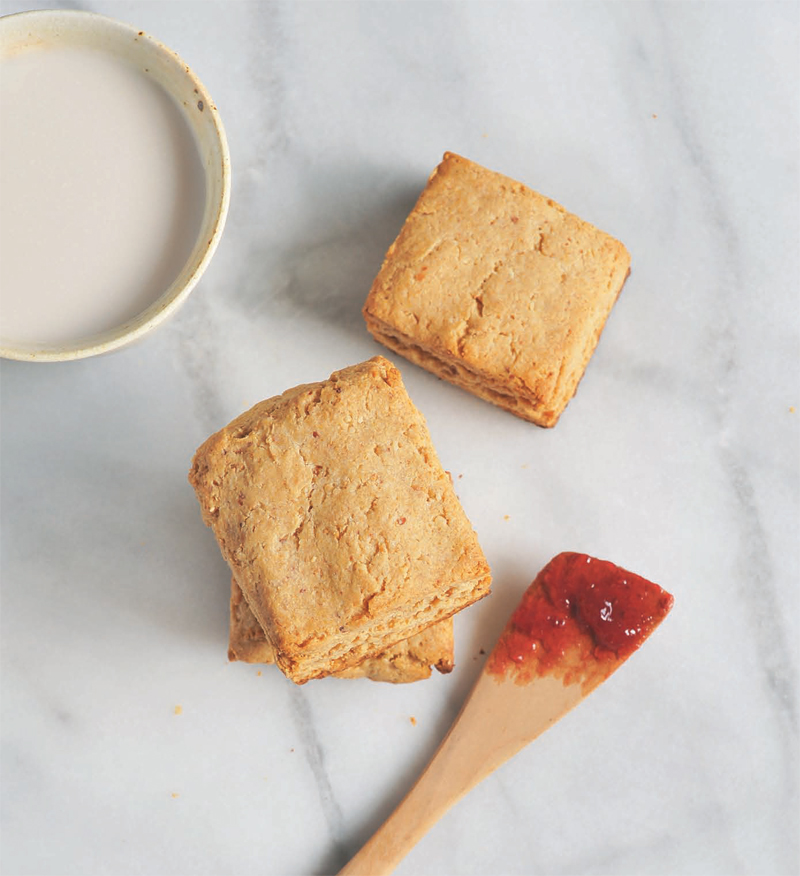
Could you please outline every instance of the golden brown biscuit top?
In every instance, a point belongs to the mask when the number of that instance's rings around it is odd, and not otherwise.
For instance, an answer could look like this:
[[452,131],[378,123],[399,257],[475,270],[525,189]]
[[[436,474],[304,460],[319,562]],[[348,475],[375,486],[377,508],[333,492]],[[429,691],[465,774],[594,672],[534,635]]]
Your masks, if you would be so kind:
[[624,245],[526,186],[454,154],[446,152],[389,252],[367,300],[365,311],[430,350],[457,358],[481,373],[519,383],[544,399],[558,395],[560,378],[579,369],[620,288],[631,262]]
[[471,527],[436,456],[424,420],[407,396],[398,370],[383,357],[334,373],[329,380],[296,388],[253,407],[207,441],[197,452],[190,478],[197,491],[206,521],[211,525],[242,586],[256,587],[247,597],[271,619],[269,634],[276,648],[295,648],[355,629],[376,614],[397,612],[447,588],[448,583],[486,576],[489,570]]

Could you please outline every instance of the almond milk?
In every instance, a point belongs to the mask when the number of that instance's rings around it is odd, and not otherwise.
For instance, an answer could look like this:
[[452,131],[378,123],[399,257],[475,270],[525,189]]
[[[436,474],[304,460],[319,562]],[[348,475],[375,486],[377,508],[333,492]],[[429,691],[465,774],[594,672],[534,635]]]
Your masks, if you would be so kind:
[[195,244],[203,215],[205,184],[200,156],[188,123],[172,98],[144,70],[101,50],[74,47],[31,48],[0,60],[0,338],[13,343],[53,345],[90,337],[119,325],[152,305],[179,275]]

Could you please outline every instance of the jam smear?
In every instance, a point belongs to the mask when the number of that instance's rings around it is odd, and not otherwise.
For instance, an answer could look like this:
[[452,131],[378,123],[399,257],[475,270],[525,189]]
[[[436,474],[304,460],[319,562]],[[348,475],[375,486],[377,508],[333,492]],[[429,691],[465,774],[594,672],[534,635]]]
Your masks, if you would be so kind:
[[489,658],[488,671],[501,677],[510,671],[523,684],[536,675],[554,674],[562,676],[565,684],[600,676],[605,677],[640,646],[671,609],[674,598],[657,585],[612,563],[577,553],[566,552],[558,555],[545,566],[525,593]]

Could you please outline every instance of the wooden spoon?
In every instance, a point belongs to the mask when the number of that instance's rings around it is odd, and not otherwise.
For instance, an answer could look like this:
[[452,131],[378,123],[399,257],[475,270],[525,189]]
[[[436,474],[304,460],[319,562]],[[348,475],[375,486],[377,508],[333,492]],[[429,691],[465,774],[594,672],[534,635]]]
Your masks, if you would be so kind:
[[429,764],[400,805],[361,850],[340,872],[340,876],[387,876],[445,812],[478,783],[565,715],[612,673],[636,650],[668,613],[674,598],[655,584],[610,563],[574,553],[563,553],[554,558],[537,576],[507,624],[460,713]]

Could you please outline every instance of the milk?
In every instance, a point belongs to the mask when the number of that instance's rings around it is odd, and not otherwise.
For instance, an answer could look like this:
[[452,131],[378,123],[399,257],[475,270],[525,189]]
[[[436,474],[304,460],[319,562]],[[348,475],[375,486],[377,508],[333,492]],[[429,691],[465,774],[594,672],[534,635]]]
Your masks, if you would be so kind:
[[66,46],[28,49],[0,60],[0,339],[17,344],[52,345],[89,337],[124,323],[151,305],[176,279],[194,247],[203,217],[205,182],[200,156],[189,125],[174,100],[144,71],[101,50]]

